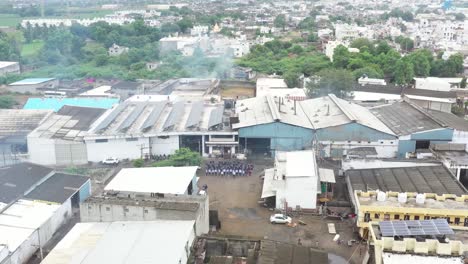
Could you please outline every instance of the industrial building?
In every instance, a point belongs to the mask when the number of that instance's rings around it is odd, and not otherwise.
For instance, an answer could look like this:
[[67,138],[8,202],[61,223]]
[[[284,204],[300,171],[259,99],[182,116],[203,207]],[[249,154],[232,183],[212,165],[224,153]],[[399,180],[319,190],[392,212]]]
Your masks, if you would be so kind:
[[44,260],[42,264],[57,264],[78,262],[91,264],[112,263],[118,264],[122,263],[155,263],[174,264],[187,263],[191,248],[195,238],[194,227],[194,221],[172,221],[160,220],[158,221],[146,221],[142,222],[138,221],[114,222],[82,223],[76,224],[73,228],[57,245]]
[[22,163],[6,167],[1,167],[0,172],[0,243],[4,248],[0,248],[0,263],[17,264],[26,263],[29,258],[49,241],[57,230],[72,216],[79,203],[90,195],[90,181],[88,177],[58,173],[49,168],[29,163]]
[[397,137],[388,127],[374,116],[370,111],[365,108],[338,98],[334,94],[318,98],[299,101],[280,97],[266,96],[240,100],[236,104],[237,123],[232,123],[232,128],[239,132],[239,141],[242,147],[252,153],[272,154],[276,151],[286,151],[308,149],[318,145],[322,157],[342,158],[348,151],[358,148],[364,148],[372,150],[373,156],[380,157],[394,157],[397,150]]
[[8,165],[20,162],[21,157],[22,157],[28,153],[26,136],[37,127],[52,114],[52,111],[46,110],[28,110],[6,109],[1,109],[0,112],[0,166]]
[[453,226],[468,226],[468,206],[466,202],[468,192],[444,166],[438,163],[396,162],[364,163],[367,167],[360,168],[359,162],[353,162],[354,169],[347,169],[345,173],[348,188],[357,216],[357,225],[362,236],[367,237],[367,230],[368,222],[386,220],[424,220],[436,218],[444,218]]
[[375,116],[389,127],[399,137],[397,157],[402,158],[409,157],[416,154],[419,150],[424,152],[428,150],[431,144],[447,143],[452,141],[460,143],[466,143],[467,137],[468,125],[466,121],[452,114],[439,111],[422,109],[422,108],[410,102],[400,101],[389,105],[377,107],[370,109]]
[[88,161],[97,162],[109,157],[114,157],[122,159],[134,159],[150,157],[156,155],[165,155],[174,154],[179,148],[186,147],[205,156],[216,153],[227,153],[232,154],[238,152],[237,133],[232,131],[229,125],[230,109],[225,109],[224,104],[214,104],[201,101],[185,101],[167,100],[166,96],[135,96],[107,112],[99,118],[84,137],[88,153]]
[[86,146],[83,139],[84,135],[89,129],[92,123],[107,110],[101,108],[79,107],[65,105],[56,113],[50,116],[39,126],[27,136],[27,141],[29,157],[30,162],[46,165],[76,165],[88,163],[88,155]]
[[369,238],[372,243],[368,246],[374,248],[369,252],[375,252],[370,257],[372,262],[378,264],[420,263],[463,264],[465,252],[468,251],[468,247],[467,230],[448,227],[445,219],[436,219],[438,220],[404,221],[395,221],[377,222],[369,223]]
[[31,93],[33,94],[42,93],[49,90],[54,90],[59,84],[59,80],[54,78],[28,78],[12,83],[11,83],[7,86],[7,90],[11,92],[24,93]]
[[206,234],[209,230],[209,199],[207,195],[199,195],[198,190],[196,173],[197,167],[160,167],[138,168],[124,168],[105,186],[103,195],[87,199],[81,206],[80,212],[82,221],[87,222],[112,221],[141,221],[164,220],[195,220],[195,231],[197,235]]

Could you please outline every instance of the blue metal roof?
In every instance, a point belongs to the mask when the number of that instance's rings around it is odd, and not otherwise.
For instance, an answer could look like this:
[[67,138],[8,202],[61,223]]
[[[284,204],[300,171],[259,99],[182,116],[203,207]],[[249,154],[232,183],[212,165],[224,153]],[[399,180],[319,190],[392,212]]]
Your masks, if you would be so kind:
[[12,85],[25,85],[38,84],[49,81],[56,79],[54,78],[28,78],[9,84]]
[[120,99],[114,98],[29,98],[26,104],[24,105],[23,109],[44,109],[53,110],[56,112],[61,109],[65,105],[75,106],[82,107],[88,107],[97,108],[110,109],[113,105],[118,103]]

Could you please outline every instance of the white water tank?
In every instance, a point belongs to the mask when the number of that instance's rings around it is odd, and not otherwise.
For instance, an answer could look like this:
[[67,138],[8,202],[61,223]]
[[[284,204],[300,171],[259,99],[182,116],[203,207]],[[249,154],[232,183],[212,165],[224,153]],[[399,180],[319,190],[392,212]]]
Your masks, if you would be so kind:
[[386,193],[381,191],[377,191],[377,201],[378,201],[382,202],[386,200]]
[[406,203],[407,201],[407,193],[399,193],[398,196],[398,202],[401,203]]
[[425,194],[417,194],[416,197],[416,203],[419,204],[424,204],[425,200]]

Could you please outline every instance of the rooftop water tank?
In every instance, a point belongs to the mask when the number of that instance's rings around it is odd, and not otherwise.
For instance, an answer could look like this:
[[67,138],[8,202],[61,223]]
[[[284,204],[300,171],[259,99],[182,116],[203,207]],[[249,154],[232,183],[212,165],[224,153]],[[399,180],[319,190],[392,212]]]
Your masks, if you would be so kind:
[[386,201],[386,193],[381,191],[377,191],[377,201],[384,202],[382,201]]
[[419,204],[424,204],[425,200],[425,194],[417,194],[416,197],[416,203]]
[[398,196],[398,202],[401,203],[406,203],[407,201],[407,193],[399,193]]

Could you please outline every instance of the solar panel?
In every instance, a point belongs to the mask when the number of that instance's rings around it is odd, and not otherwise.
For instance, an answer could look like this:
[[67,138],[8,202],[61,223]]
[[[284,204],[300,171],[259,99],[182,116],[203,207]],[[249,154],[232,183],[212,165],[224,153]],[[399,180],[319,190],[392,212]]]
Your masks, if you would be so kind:
[[382,236],[386,237],[395,236],[426,236],[447,235],[454,234],[453,230],[445,219],[435,219],[431,220],[424,220],[418,221],[414,220],[402,221],[384,221],[379,223],[379,225]]
[[137,104],[133,111],[130,114],[119,127],[118,130],[120,131],[124,131],[131,127],[131,126],[140,115],[143,111],[144,109],[147,105],[147,103],[140,103],[138,104]]
[[211,111],[210,118],[209,117],[208,127],[210,128],[217,125],[221,124],[222,122],[224,110],[224,105],[221,105]]
[[146,130],[153,126],[159,118],[166,104],[166,101],[162,101],[160,102],[155,102],[157,103],[153,104],[153,108],[151,112],[147,118],[144,122],[140,129],[142,130]]
[[181,118],[183,114],[185,105],[185,102],[181,101],[174,104],[170,113],[163,126],[163,129],[166,130],[174,126]]
[[100,131],[108,127],[114,120],[127,106],[127,104],[122,103],[113,110],[95,129],[96,131]]
[[200,122],[202,118],[203,108],[204,110],[204,105],[203,101],[197,101],[192,104],[191,112],[190,113],[185,126],[187,128],[195,126],[197,126]]

